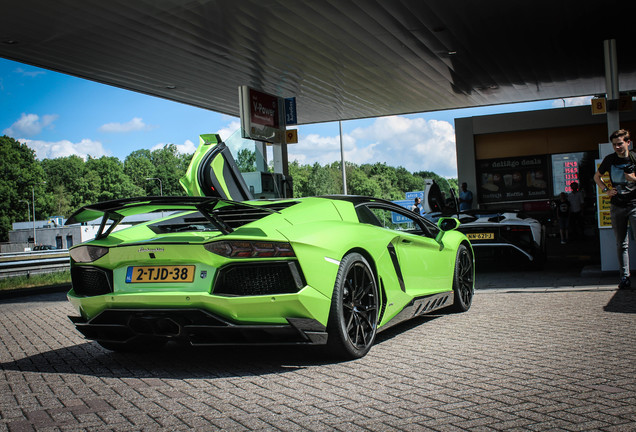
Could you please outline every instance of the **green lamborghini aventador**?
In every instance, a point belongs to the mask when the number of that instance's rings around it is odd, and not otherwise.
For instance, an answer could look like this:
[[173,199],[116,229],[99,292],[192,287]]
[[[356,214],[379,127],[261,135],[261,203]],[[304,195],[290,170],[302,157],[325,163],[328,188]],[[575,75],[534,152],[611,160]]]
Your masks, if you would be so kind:
[[[128,350],[160,346],[171,341],[198,346],[246,344],[323,344],[342,358],[360,358],[368,352],[378,332],[408,318],[441,310],[466,311],[471,305],[474,289],[474,260],[470,242],[457,229],[459,222],[452,218],[441,218],[436,225],[408,210],[384,200],[357,196],[339,196],[253,201],[226,147],[216,135],[203,136],[202,142],[182,183],[191,197],[145,197],[102,202],[79,209],[66,223],[88,222],[102,217],[97,238],[70,249],[72,289],[67,296],[79,314],[70,318],[83,335],[110,350]],[[169,216],[117,230],[123,217],[153,211],[169,212]]]

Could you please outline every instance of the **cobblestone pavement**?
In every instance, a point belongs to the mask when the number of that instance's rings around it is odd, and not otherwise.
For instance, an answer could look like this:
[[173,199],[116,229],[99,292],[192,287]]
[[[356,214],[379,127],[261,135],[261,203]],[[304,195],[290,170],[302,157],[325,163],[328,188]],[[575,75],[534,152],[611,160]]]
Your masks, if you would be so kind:
[[477,291],[472,309],[467,313],[417,319],[380,334],[378,342],[363,360],[336,363],[312,349],[284,348],[180,349],[173,346],[157,354],[115,354],[81,338],[65,316],[73,311],[61,292],[0,301],[0,431],[129,431],[244,430],[305,431],[448,431],[452,430],[489,431],[517,430],[540,431],[636,431],[636,292],[615,291],[611,286],[590,288],[513,291],[495,289]]

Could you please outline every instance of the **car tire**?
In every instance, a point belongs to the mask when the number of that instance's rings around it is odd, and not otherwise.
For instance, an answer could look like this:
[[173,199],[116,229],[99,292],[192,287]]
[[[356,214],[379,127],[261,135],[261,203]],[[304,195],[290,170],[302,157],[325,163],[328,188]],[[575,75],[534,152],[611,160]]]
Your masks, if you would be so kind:
[[531,263],[530,268],[533,270],[542,270],[547,262],[547,250],[546,241],[545,228],[543,225],[542,227],[540,243],[541,244],[536,247],[533,255],[534,259]]
[[458,248],[456,256],[453,282],[454,302],[450,309],[451,312],[464,312],[470,309],[474,293],[474,270],[472,254],[466,245],[462,244]]
[[335,282],[327,328],[328,332],[328,338],[327,347],[332,354],[341,359],[355,359],[360,358],[367,354],[374,342],[377,331],[377,325],[379,306],[379,298],[377,285],[375,277],[367,260],[360,253],[350,253],[342,259]]

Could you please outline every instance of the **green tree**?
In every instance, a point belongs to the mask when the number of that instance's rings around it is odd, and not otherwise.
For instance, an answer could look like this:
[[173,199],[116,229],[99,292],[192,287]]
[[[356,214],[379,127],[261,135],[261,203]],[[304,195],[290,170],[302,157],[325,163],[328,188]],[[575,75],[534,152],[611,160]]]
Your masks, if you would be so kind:
[[40,162],[44,170],[47,183],[47,189],[51,198],[50,210],[53,215],[69,216],[70,213],[78,208],[91,202],[96,198],[94,192],[85,181],[86,169],[84,160],[75,154],[70,156],[52,159],[45,159]]
[[244,172],[253,172],[257,171],[256,162],[256,152],[252,151],[247,148],[243,148],[238,151],[237,158],[237,164],[239,171]]
[[[184,175],[192,157],[192,154],[179,154],[175,145],[169,144],[160,149],[152,151],[144,149],[134,151],[128,155],[123,163],[115,157],[90,158],[86,161],[76,155],[37,162],[34,151],[12,138],[5,136],[0,138],[0,150],[3,157],[0,161],[1,172],[0,183],[0,241],[7,241],[12,222],[27,219],[27,202],[29,209],[35,195],[36,218],[41,220],[53,215],[68,216],[81,206],[100,201],[144,195],[160,195],[159,182],[148,178],[160,178],[164,195],[184,195],[179,179]],[[393,200],[404,199],[405,192],[425,189],[425,179],[434,179],[448,199],[451,188],[457,191],[457,179],[447,179],[429,171],[422,171],[412,174],[402,167],[394,168],[381,163],[357,165],[352,163],[346,163],[348,194],[372,196]],[[294,197],[338,194],[343,193],[340,161],[322,166],[317,163],[310,165],[301,165],[296,161],[289,163],[289,173],[293,179]],[[255,152],[243,148],[236,158],[242,172],[255,171]]]
[[158,187],[155,181],[149,181],[145,179],[149,178],[156,177],[155,168],[153,164],[150,150],[146,149],[142,149],[140,150],[135,150],[127,156],[124,161],[124,173],[130,178],[131,182],[145,191],[145,195],[152,194],[153,189]]
[[52,194],[46,194],[52,198],[52,201],[49,205],[50,211],[50,215],[60,216],[67,217],[71,215],[74,211],[81,206],[74,206],[72,203],[72,194],[62,185],[58,185],[52,188]]
[[406,192],[411,191],[419,191],[425,189],[425,183],[423,178],[414,175],[404,168],[399,166],[396,170],[397,182],[396,186],[398,190]]
[[338,177],[337,169],[332,166],[327,165],[323,167],[316,162],[311,168],[307,182],[307,191],[309,196],[314,196],[336,194],[342,193],[342,183],[341,178]]
[[97,200],[100,201],[125,198],[143,195],[143,190],[134,184],[128,176],[124,173],[123,164],[118,158],[102,156],[98,159],[89,157],[86,163],[87,172],[86,176],[87,182],[97,193]]
[[379,197],[381,195],[380,186],[376,182],[369,178],[363,170],[356,167],[355,168],[347,171],[347,178],[348,194]]
[[43,218],[46,210],[45,186],[43,182],[45,178],[44,171],[35,157],[35,152],[26,145],[6,136],[1,136],[0,141],[0,174],[0,241],[8,241],[8,233],[12,228],[12,223],[17,220],[24,220],[27,213],[27,202],[32,204],[35,196],[35,206],[36,218]]
[[292,178],[293,186],[293,197],[299,197],[310,196],[308,188],[308,184],[310,173],[310,169],[309,165],[300,165],[296,160],[288,164],[289,173]]
[[[151,162],[155,169],[153,177],[160,179],[163,191],[163,195],[174,196],[184,196],[185,192],[179,182],[179,179],[184,176],[192,155],[190,155],[186,158],[179,154],[176,145],[172,144],[167,144],[162,148],[151,152],[150,157]],[[151,195],[160,195],[160,186],[158,181],[152,180],[154,184],[151,188]]]

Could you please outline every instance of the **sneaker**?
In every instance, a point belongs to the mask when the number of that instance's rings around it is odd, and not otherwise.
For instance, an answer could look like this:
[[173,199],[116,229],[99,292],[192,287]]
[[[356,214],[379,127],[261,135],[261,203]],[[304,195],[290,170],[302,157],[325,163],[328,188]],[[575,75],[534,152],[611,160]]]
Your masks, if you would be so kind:
[[630,289],[631,287],[631,282],[629,277],[624,277],[620,282],[618,286],[618,289]]

